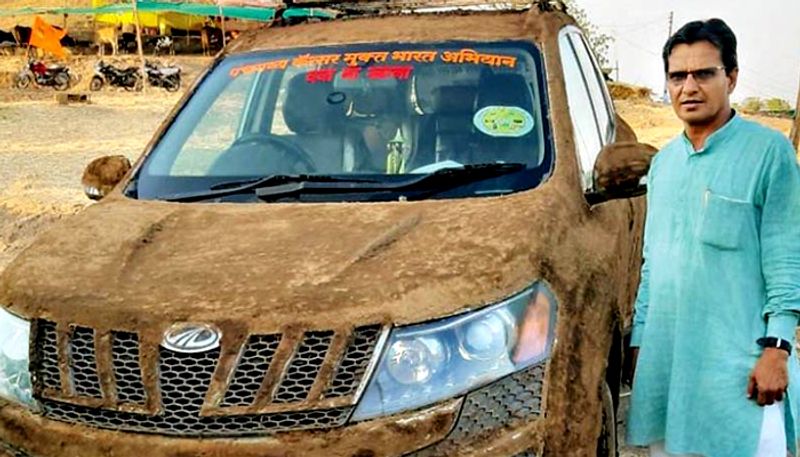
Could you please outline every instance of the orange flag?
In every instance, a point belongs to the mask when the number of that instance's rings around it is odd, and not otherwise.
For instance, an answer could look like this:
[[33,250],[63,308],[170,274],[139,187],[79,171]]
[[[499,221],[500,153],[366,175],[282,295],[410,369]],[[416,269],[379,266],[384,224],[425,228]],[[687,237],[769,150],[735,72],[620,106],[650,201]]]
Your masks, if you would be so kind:
[[29,44],[51,53],[62,59],[66,57],[65,49],[60,45],[60,40],[66,35],[66,31],[57,29],[46,22],[40,17],[36,15],[31,32]]

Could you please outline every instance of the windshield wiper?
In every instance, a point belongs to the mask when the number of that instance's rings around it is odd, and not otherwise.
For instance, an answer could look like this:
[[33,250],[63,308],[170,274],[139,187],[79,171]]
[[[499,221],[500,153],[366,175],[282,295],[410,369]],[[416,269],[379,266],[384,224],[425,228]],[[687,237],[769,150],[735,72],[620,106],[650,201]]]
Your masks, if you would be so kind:
[[308,182],[323,183],[351,183],[357,185],[363,183],[374,183],[374,180],[361,178],[343,178],[332,176],[323,175],[289,174],[276,174],[258,178],[243,180],[237,180],[219,183],[210,187],[209,191],[173,194],[163,197],[162,200],[176,202],[193,202],[239,194],[246,193],[265,186],[277,186],[282,184]]
[[254,179],[229,181],[213,185],[209,191],[173,194],[161,198],[162,200],[176,202],[194,202],[253,192],[260,198],[269,199],[305,193],[329,194],[398,191],[428,189],[438,192],[467,183],[495,177],[525,169],[526,165],[522,163],[487,163],[466,165],[459,167],[441,169],[431,173],[420,175],[411,175],[411,178],[398,181],[383,182],[373,179],[354,177],[340,177],[325,175],[307,175],[303,174],[289,175],[276,174]]
[[348,193],[391,192],[413,191],[417,192],[426,191],[436,193],[468,183],[496,177],[526,169],[527,165],[523,163],[486,163],[465,165],[460,167],[446,168],[427,174],[416,176],[401,181],[380,182],[374,181],[370,182],[302,181],[287,182],[274,185],[261,185],[254,191],[259,198],[267,200],[305,193],[325,194]]

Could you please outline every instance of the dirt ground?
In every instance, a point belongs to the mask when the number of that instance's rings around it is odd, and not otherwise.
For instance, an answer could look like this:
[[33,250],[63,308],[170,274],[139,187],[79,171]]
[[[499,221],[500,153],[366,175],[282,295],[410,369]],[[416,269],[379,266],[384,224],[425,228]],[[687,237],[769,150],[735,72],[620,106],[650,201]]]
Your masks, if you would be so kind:
[[[0,271],[50,221],[76,212],[89,203],[80,186],[80,176],[90,160],[103,155],[122,154],[133,160],[139,155],[161,121],[180,98],[181,93],[170,94],[160,89],[150,88],[146,94],[132,94],[116,88],[90,94],[90,104],[59,105],[55,101],[55,92],[49,88],[37,88],[19,91],[0,78],[0,136],[3,146],[0,152]],[[185,72],[184,87],[188,86],[210,59],[200,57],[180,57],[175,59]],[[82,76],[75,90],[84,94],[92,73],[92,58],[77,58],[69,67]],[[23,57],[1,57],[0,62],[0,75],[14,74],[24,64]],[[133,65],[137,59],[127,56],[107,59],[120,65]]]
[[[156,128],[182,94],[169,94],[159,89],[150,89],[147,94],[134,94],[121,91],[106,91],[91,94],[91,104],[58,105],[54,99],[54,92],[48,88],[23,91],[4,87],[0,79],[0,136],[3,140],[0,150],[0,271],[43,230],[55,220],[69,216],[89,204],[80,187],[80,176],[86,164],[95,157],[112,154],[123,154],[133,161],[140,153]],[[675,118],[670,107],[640,100],[617,100],[618,111],[632,126],[643,141],[660,147],[681,130],[680,122]],[[187,72],[185,88],[208,60],[200,58],[177,59]],[[16,72],[22,64],[21,58],[0,58],[0,75]],[[792,122],[786,119],[759,118],[758,120],[788,134]],[[91,74],[91,60],[79,60],[75,66],[83,76],[81,84],[86,84]],[[647,455],[641,450],[626,448],[621,455],[627,457]],[[623,401],[623,416],[626,405]]]
[[[637,99],[629,99],[627,100],[616,100],[615,105],[619,114],[631,125],[638,135],[639,141],[659,147],[663,146],[682,130],[681,123],[675,116],[670,106],[653,103],[647,100]],[[745,115],[743,116],[782,132],[788,136],[791,129],[792,119]]]

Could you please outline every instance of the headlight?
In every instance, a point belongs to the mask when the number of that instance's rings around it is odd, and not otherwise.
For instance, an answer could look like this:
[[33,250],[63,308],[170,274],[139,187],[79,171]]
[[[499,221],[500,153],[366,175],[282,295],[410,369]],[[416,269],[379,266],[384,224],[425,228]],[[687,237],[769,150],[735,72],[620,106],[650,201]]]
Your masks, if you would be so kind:
[[552,294],[543,283],[538,283],[502,302],[474,312],[429,323],[397,328],[390,334],[382,357],[357,407],[352,419],[358,421],[418,408],[460,395],[539,362],[548,357],[553,343],[556,312],[556,303]]
[[30,322],[13,315],[0,307],[0,397],[21,403],[27,406],[33,406],[31,379],[29,369],[29,348]]

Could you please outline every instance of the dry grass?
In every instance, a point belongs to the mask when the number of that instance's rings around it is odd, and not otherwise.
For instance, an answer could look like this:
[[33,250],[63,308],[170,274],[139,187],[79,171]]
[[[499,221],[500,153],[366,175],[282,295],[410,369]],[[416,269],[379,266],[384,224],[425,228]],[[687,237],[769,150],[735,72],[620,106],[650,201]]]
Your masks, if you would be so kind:
[[[617,111],[636,131],[639,141],[661,147],[681,132],[683,128],[681,122],[675,115],[672,109],[669,105],[654,103],[648,100],[636,99],[622,99],[614,102]],[[780,131],[788,136],[791,128],[792,120],[786,119],[754,115],[742,115],[747,118]]]
[[649,88],[638,86],[636,86],[620,82],[608,82],[608,86],[611,97],[615,100],[640,100],[644,101],[649,100],[652,92]]

